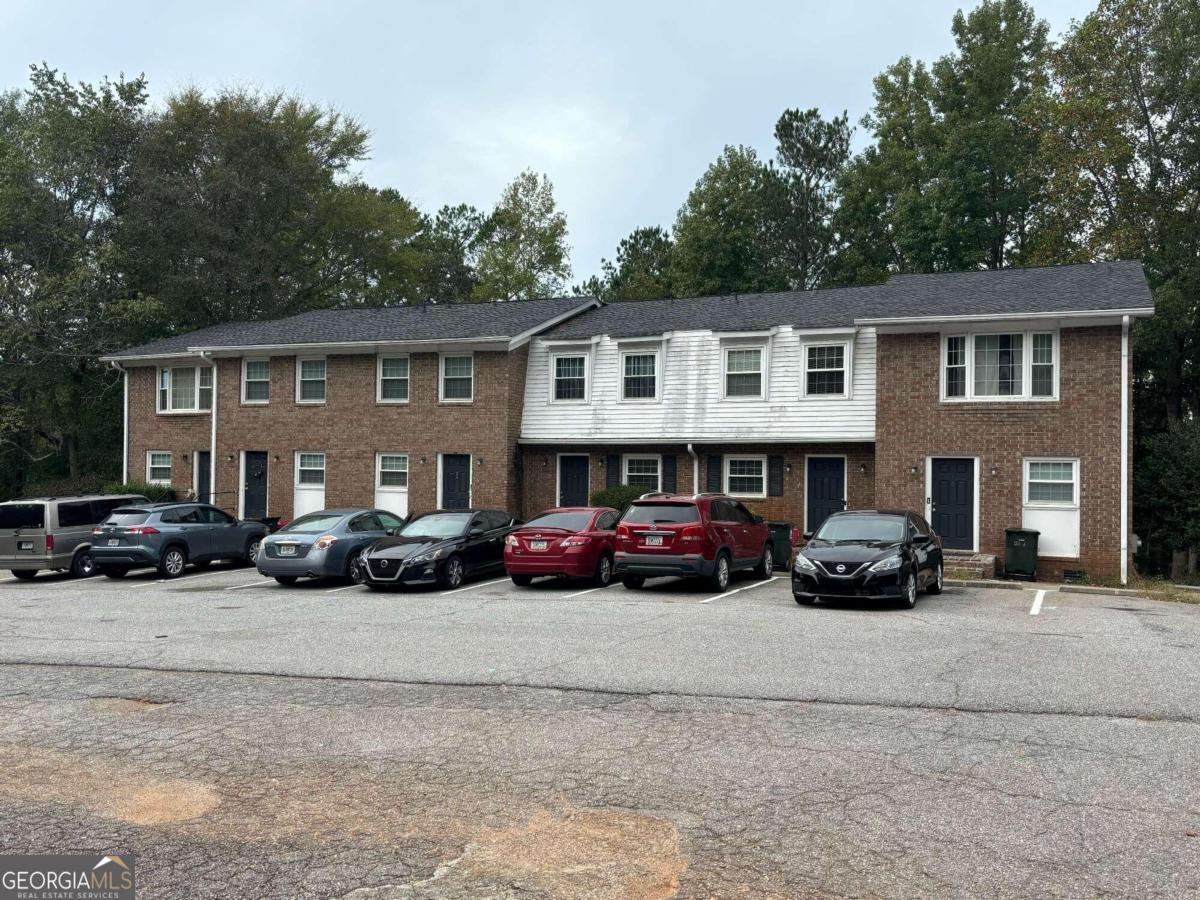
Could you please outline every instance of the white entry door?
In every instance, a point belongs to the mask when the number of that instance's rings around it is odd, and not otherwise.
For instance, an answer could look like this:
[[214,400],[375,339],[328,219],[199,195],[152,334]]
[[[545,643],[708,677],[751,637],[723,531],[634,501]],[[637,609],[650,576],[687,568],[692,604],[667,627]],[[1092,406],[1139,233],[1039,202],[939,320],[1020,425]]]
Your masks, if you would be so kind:
[[325,472],[326,458],[323,452],[303,452],[296,453],[295,482],[293,508],[293,518],[297,518],[305,514],[321,510],[325,508]]
[[390,512],[401,518],[405,518],[408,514],[409,463],[407,454],[399,453],[378,453],[376,457],[376,476],[375,507]]

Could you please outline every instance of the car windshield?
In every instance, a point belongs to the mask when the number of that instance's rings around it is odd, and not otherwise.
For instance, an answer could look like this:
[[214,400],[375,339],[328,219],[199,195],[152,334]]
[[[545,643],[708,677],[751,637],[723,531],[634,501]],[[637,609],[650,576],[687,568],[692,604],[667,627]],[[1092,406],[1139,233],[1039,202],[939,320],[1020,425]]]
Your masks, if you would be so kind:
[[35,504],[14,504],[0,505],[0,528],[9,529],[34,528],[44,528],[45,506],[36,502]]
[[457,536],[464,532],[471,517],[469,513],[436,513],[419,517],[409,522],[401,532],[401,536],[410,537],[447,538]]
[[117,509],[112,512],[104,522],[105,525],[120,526],[122,527],[143,524],[147,519],[149,514],[146,510],[136,509]]
[[629,508],[622,517],[623,522],[634,524],[675,524],[699,522],[700,518],[697,505],[689,503],[636,503]]
[[896,542],[902,540],[904,532],[904,518],[896,516],[868,515],[850,515],[846,516],[832,516],[826,519],[814,535],[814,540],[833,542]]
[[333,514],[320,512],[305,515],[296,519],[280,529],[277,533],[296,533],[303,534],[330,531],[345,517],[341,514]]
[[586,528],[592,516],[592,512],[584,511],[576,511],[574,512],[554,512],[540,515],[527,522],[523,527],[530,528],[561,529],[571,531],[580,531]]

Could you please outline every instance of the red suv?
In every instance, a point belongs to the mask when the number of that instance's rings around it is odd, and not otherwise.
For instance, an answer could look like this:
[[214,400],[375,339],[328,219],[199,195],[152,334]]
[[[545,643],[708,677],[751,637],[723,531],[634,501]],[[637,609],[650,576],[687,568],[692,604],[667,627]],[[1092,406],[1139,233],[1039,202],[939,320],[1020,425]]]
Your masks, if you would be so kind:
[[616,574],[628,589],[640,588],[647,577],[672,576],[699,576],[705,578],[713,590],[720,592],[728,588],[731,572],[751,568],[759,578],[770,577],[774,566],[773,547],[768,526],[737,500],[721,494],[692,495],[645,495],[631,505],[617,525],[615,561]]

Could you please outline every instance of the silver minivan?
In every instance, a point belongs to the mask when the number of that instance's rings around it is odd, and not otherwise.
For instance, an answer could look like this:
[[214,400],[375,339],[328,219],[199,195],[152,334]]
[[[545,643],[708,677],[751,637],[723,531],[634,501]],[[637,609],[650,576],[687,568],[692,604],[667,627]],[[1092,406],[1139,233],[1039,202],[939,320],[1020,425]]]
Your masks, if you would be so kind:
[[67,497],[48,497],[0,502],[0,569],[8,568],[18,578],[31,579],[41,570],[60,571],[68,570],[77,577],[87,577],[96,574],[96,566],[91,554],[92,527],[105,520],[115,508],[132,503],[145,503],[147,499],[139,495],[83,495]]

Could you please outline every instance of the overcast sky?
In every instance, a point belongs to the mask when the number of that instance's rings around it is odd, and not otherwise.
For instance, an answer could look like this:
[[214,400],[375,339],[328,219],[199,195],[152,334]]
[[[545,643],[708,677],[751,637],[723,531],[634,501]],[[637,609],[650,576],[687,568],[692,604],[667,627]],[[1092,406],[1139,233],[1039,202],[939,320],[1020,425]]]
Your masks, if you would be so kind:
[[[951,50],[950,19],[960,4],[949,0],[815,0],[811,2],[558,2],[428,3],[278,0],[181,2],[0,0],[0,87],[25,86],[28,64],[45,61],[76,79],[145,72],[156,100],[188,84],[287,90],[360,119],[372,132],[372,154],[361,173],[373,185],[394,187],[427,211],[459,201],[490,209],[504,185],[526,166],[549,174],[568,219],[576,282],[597,271],[601,256],[611,257],[619,239],[639,225],[670,225],[687,192],[725,144],[747,144],[770,156],[774,123],[784,108],[817,106],[828,116],[847,110],[855,121],[870,107],[872,77],[904,54],[928,61]],[[1039,0],[1035,6],[1055,36],[1094,7],[1094,0]]]

